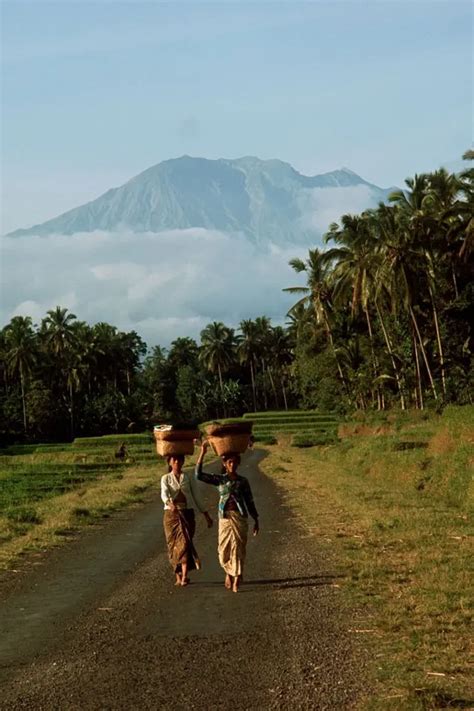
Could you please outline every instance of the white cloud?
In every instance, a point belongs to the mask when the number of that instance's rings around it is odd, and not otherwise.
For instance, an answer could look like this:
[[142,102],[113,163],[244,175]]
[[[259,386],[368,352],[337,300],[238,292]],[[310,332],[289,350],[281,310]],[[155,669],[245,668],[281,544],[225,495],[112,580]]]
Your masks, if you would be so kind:
[[201,228],[141,234],[99,232],[67,236],[2,238],[2,293],[0,313],[2,323],[7,323],[13,315],[31,315],[37,324],[48,310],[58,305],[66,306],[82,320],[92,323],[106,321],[124,330],[136,330],[150,346],[157,344],[167,345],[174,338],[187,335],[198,338],[203,327],[214,319],[236,327],[240,320],[266,314],[276,323],[282,320],[296,297],[282,292],[282,288],[303,282],[287,264],[292,257],[305,256],[306,249],[293,247],[286,249],[272,245],[265,251],[259,250],[241,235],[231,235]]
[[327,188],[316,188],[305,191],[302,208],[306,225],[315,229],[320,233],[325,233],[332,222],[338,221],[343,214],[356,214],[376,204],[371,188],[364,184],[358,186]]

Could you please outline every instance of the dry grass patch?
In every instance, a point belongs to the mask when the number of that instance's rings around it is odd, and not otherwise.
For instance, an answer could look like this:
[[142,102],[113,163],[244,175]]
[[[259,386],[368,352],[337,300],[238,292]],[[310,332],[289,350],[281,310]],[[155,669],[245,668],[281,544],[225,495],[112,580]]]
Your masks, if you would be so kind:
[[[472,553],[472,435],[474,420],[474,408],[448,408],[444,416],[431,423],[407,424],[413,440],[424,445],[411,448],[398,448],[407,438],[408,427],[400,427],[396,436],[358,437],[333,446],[306,450],[291,450],[291,458],[282,445],[270,448],[271,456],[262,463],[263,470],[281,486],[292,509],[297,505],[298,521],[315,539],[315,544],[338,562],[344,577],[341,583],[346,594],[365,617],[363,628],[374,631],[366,635],[363,643],[370,649],[377,692],[361,704],[363,709],[473,708],[471,643],[473,558]],[[449,447],[438,445],[447,440],[449,434]]]
[[[41,477],[43,468],[53,464],[61,466],[73,461],[73,454],[59,453],[51,462],[51,454],[27,455],[8,458],[9,462],[0,472],[0,478],[4,483],[4,500],[0,500],[0,568],[5,569],[12,566],[19,556],[35,550],[40,550],[59,545],[83,528],[109,516],[114,511],[127,506],[140,504],[149,492],[158,490],[161,477],[166,471],[166,463],[157,457],[152,461],[135,465],[131,464],[89,471],[90,477],[81,481],[80,470],[68,491],[55,495],[55,486],[64,481],[68,481],[67,472],[63,475],[51,473],[48,468],[44,481],[44,491],[38,491],[34,478]],[[187,457],[187,466],[194,466],[196,457]],[[86,467],[95,466],[91,460],[95,455],[91,452]],[[15,475],[13,485],[6,489]],[[101,462],[96,462],[98,467],[104,466]],[[18,465],[20,474],[15,473]]]
[[[7,539],[0,548],[0,568],[9,567],[18,555],[34,550],[42,549],[57,545],[83,525],[92,523],[110,514],[110,512],[127,505],[140,502],[145,491],[156,485],[157,481],[156,468],[133,467],[126,470],[117,477],[104,476],[82,488],[36,503],[34,509],[39,522],[24,529],[12,528],[11,523],[6,516],[0,516],[0,536]],[[11,540],[7,538],[13,533]]]

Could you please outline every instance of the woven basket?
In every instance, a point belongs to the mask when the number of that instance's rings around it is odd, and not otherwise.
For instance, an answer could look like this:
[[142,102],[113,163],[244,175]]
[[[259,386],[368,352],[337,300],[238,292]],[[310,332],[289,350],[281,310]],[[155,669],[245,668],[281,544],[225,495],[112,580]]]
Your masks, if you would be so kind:
[[164,441],[168,442],[183,441],[192,441],[200,438],[200,433],[198,429],[188,430],[170,429],[164,430],[154,429],[154,436],[156,441]]
[[215,453],[220,456],[233,452],[238,453],[242,453],[246,451],[249,445],[250,439],[250,433],[241,433],[237,434],[230,434],[223,436],[210,435],[207,438]]
[[191,455],[194,451],[194,443],[192,439],[173,441],[166,441],[156,439],[156,448],[158,455],[165,457],[176,455]]
[[249,421],[240,421],[242,422],[224,423],[215,422],[207,424],[204,428],[206,435],[211,436],[223,437],[229,435],[251,434],[252,430],[253,422]]

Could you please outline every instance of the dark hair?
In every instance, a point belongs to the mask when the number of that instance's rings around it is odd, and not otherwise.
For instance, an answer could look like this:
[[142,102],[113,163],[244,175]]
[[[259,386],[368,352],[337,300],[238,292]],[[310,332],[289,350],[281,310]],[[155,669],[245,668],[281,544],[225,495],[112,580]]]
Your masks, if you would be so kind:
[[181,462],[181,464],[184,464],[185,459],[185,455],[181,454],[177,454],[173,455],[167,455],[166,459],[168,467],[168,473],[172,471],[172,468],[170,463],[171,459],[175,459]]
[[229,452],[221,456],[224,463],[229,459],[234,457],[239,465],[241,462],[241,457],[239,453],[235,452]]

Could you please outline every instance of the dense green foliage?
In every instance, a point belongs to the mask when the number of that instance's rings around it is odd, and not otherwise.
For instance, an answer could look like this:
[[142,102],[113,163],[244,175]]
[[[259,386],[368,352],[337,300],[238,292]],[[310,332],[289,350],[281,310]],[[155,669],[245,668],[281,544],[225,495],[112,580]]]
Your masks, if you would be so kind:
[[331,225],[326,235],[327,251],[310,250],[307,261],[295,259],[291,263],[296,272],[305,272],[308,286],[287,289],[303,296],[291,311],[296,344],[293,370],[302,407],[384,409],[397,403],[402,410],[412,407],[423,409],[428,405],[441,406],[447,402],[472,403],[472,324],[474,320],[473,248],[474,242],[474,170],[470,169],[457,176],[442,169],[434,173],[419,175],[406,181],[407,189],[391,195],[391,206],[383,205],[358,215],[344,215],[339,222]]
[[307,285],[287,289],[302,296],[288,314],[287,327],[273,326],[266,316],[241,321],[237,331],[219,322],[210,323],[201,333],[200,343],[185,337],[176,339],[167,351],[158,346],[149,351],[137,332],[123,333],[105,322],[89,326],[61,307],[51,310],[37,327],[29,317],[16,316],[0,331],[0,433],[5,443],[22,440],[70,440],[77,436],[144,431],[156,423],[176,419],[195,422],[260,410],[316,409],[323,411],[377,410],[440,407],[449,402],[472,403],[472,325],[474,318],[473,243],[474,168],[457,175],[441,170],[407,179],[407,190],[393,193],[390,204],[356,215],[345,215],[326,232],[327,250],[311,249],[306,260],[295,259],[290,262],[295,271],[307,275]]

